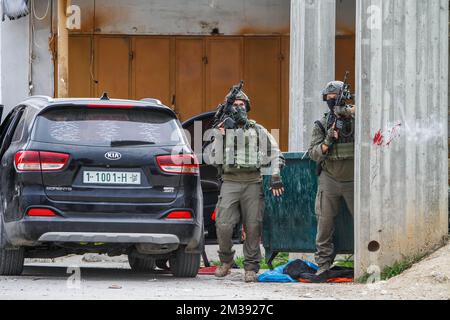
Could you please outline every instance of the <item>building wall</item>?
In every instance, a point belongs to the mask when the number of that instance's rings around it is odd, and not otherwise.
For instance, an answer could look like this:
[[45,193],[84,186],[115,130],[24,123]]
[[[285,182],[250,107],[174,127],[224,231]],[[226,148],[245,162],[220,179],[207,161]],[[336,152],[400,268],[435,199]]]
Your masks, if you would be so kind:
[[1,22],[1,67],[1,99],[0,103],[5,105],[4,115],[10,110],[10,108],[18,103],[29,95],[28,83],[29,67],[28,63],[29,59],[29,43],[28,38],[29,32],[28,21],[28,17],[13,21],[7,21]]
[[173,35],[201,35],[210,34],[216,27],[220,34],[230,35],[245,34],[269,34],[278,33],[285,34],[289,33],[289,8],[290,0],[192,0],[188,1],[172,0],[129,0],[125,1],[117,0],[73,0],[72,4],[80,6],[82,18],[81,32],[85,33],[122,34]]
[[54,65],[53,56],[49,45],[49,41],[51,37],[52,19],[52,7],[48,7],[48,1],[35,1],[35,11],[33,15],[32,23],[31,27],[33,32],[32,50],[32,65],[31,69],[32,75],[32,82],[31,95],[41,95],[54,96]]
[[49,48],[49,42],[51,23],[51,8],[47,9],[47,1],[35,1],[36,5],[35,15],[43,20],[39,20],[32,15],[16,20],[10,21],[7,19],[0,23],[1,37],[0,44],[1,67],[0,103],[5,105],[4,115],[21,101],[30,95],[46,95],[53,96],[54,89],[53,66],[53,60],[51,52]]
[[384,267],[406,258],[433,250],[448,234],[448,148],[447,143],[448,91],[448,25],[449,21],[448,0],[425,1],[413,0],[358,0],[357,71],[357,116],[355,178],[355,243],[356,273],[361,276],[372,266]]

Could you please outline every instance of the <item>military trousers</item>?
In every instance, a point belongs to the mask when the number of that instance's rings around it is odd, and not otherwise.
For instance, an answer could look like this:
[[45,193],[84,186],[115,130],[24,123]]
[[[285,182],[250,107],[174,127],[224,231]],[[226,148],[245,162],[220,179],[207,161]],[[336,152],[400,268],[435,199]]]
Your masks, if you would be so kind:
[[333,240],[335,229],[335,219],[339,213],[342,201],[344,199],[350,213],[354,217],[354,182],[340,182],[335,180],[325,172],[322,172],[319,178],[318,192],[316,199],[317,234],[316,239],[316,244],[317,250],[315,254],[315,261],[320,267],[333,264],[336,254],[334,248]]
[[251,182],[253,183],[224,181],[222,185],[218,202],[216,209],[216,228],[219,245],[219,258],[222,263],[232,263],[235,253],[232,239],[235,226],[242,222],[246,235],[243,246],[244,258],[244,267],[246,271],[259,271],[259,265],[261,258],[261,252],[260,248],[264,207],[264,196],[261,182]]

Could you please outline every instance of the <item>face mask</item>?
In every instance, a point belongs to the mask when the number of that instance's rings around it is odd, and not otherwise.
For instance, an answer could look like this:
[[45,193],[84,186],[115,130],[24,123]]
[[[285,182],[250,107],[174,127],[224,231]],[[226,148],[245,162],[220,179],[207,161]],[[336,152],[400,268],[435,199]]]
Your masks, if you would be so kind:
[[327,103],[330,110],[333,111],[335,109],[336,103],[336,99],[330,99],[332,100],[327,100]]
[[238,109],[237,107],[233,114],[233,119],[236,121],[237,125],[243,126],[243,125],[247,124],[248,120],[248,118],[247,113],[245,109],[239,107]]

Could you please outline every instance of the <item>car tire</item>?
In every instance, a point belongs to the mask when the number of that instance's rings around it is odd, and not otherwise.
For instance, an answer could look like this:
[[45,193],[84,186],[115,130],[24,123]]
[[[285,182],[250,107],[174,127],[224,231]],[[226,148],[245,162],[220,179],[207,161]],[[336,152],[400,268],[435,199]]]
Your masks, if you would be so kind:
[[172,273],[175,277],[186,278],[193,278],[197,276],[200,266],[201,254],[190,254],[185,252],[184,249],[180,249],[169,259],[170,265],[170,269]]
[[136,257],[128,254],[128,258],[129,264],[131,268],[134,272],[140,272],[138,273],[145,272],[153,272],[155,269],[155,260],[149,257],[145,258]]
[[5,231],[3,225],[3,217],[0,216],[0,275],[5,276],[16,276],[21,275],[23,270],[24,264],[24,248],[16,248],[12,249],[6,248]]

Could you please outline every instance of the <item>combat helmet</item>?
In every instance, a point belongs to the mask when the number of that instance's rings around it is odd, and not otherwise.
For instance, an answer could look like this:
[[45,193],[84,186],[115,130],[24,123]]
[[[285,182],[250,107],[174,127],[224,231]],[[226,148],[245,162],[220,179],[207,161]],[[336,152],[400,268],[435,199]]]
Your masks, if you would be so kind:
[[[249,112],[250,112],[251,108],[251,105],[249,97],[245,94],[245,92],[241,90],[237,95],[236,98],[236,100],[241,100],[245,101],[246,105],[246,111]],[[229,93],[225,99],[225,101],[229,98],[230,94]]]
[[330,81],[322,91],[323,101],[327,101],[327,95],[335,93],[335,94],[339,94],[344,87],[344,82],[340,81]]

